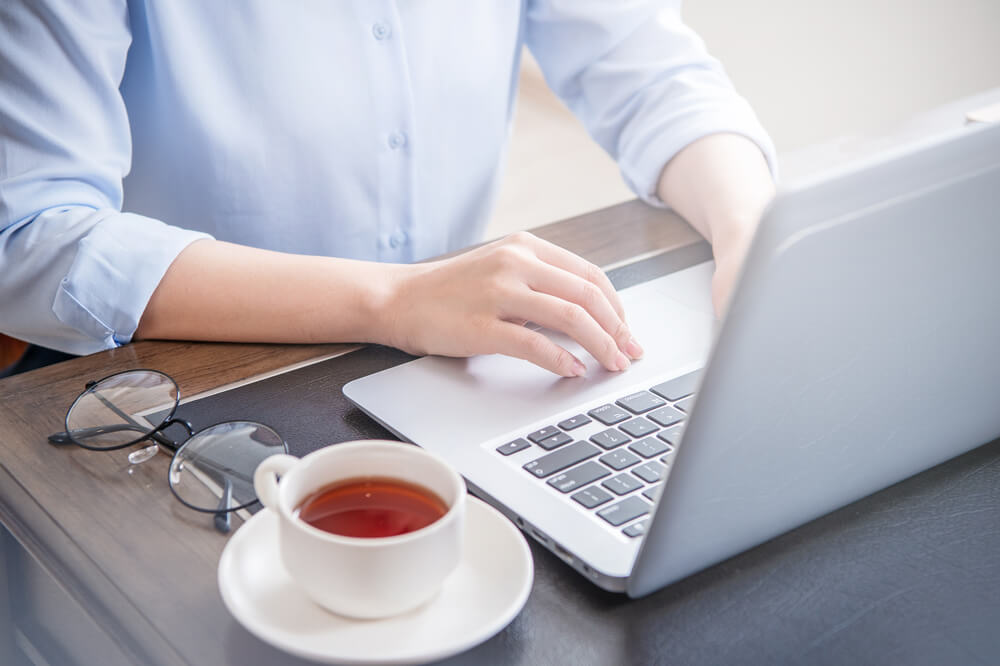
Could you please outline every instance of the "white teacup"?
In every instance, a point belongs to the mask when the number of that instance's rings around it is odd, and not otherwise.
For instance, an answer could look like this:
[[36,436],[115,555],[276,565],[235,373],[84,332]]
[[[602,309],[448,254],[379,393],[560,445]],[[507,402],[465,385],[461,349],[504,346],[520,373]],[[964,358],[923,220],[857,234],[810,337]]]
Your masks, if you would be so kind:
[[[286,570],[301,589],[318,604],[340,615],[369,619],[389,617],[415,608],[431,599],[460,561],[467,492],[463,478],[440,458],[412,445],[378,439],[331,445],[301,458],[282,454],[265,459],[254,472],[254,487],[262,503],[279,516],[279,550]],[[448,506],[445,515],[425,527],[397,536],[369,538],[337,535],[320,529],[295,516],[297,508],[313,493],[338,482],[364,478],[388,478],[419,486],[435,493]]]

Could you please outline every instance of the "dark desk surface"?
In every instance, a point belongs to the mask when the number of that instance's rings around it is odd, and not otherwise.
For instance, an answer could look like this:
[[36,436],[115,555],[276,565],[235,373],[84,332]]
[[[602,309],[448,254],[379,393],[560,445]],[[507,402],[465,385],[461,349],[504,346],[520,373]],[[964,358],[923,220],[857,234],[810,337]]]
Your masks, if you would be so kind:
[[[527,606],[508,628],[484,644],[447,662],[456,664],[847,663],[998,663],[1000,658],[1000,440],[980,448],[638,601],[599,591],[542,548],[532,545],[537,574]],[[44,437],[59,428],[66,407],[89,379],[127,368],[152,367],[173,375],[187,396],[341,350],[342,346],[288,346],[143,342],[0,381],[0,518],[7,530],[0,579],[0,597],[10,598],[10,608],[0,608],[0,649],[38,650],[51,662],[246,664],[299,663],[250,636],[224,609],[216,584],[216,565],[227,538],[213,531],[205,516],[186,510],[166,488],[166,455],[130,471],[122,456],[48,446]],[[698,241],[696,234],[675,216],[632,202],[537,230],[539,234],[606,266],[646,253],[688,246]]]

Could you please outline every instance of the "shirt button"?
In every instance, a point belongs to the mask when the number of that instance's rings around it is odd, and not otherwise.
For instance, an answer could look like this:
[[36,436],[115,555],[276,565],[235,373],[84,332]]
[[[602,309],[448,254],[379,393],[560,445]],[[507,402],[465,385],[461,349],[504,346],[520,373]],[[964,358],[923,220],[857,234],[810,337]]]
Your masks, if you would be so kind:
[[372,33],[377,40],[384,40],[389,38],[392,33],[391,27],[387,23],[379,21],[373,24],[372,29]]
[[401,230],[398,230],[390,237],[389,242],[390,246],[394,249],[396,249],[402,245],[406,244],[408,237],[405,231]]
[[396,150],[403,147],[407,144],[407,136],[405,132],[401,131],[396,131],[389,135],[388,140],[388,144],[391,149]]

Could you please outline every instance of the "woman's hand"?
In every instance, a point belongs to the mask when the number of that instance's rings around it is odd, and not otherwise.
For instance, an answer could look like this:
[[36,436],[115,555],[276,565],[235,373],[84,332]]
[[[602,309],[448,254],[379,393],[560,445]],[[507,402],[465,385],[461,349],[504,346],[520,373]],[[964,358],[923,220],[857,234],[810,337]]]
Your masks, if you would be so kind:
[[423,264],[395,266],[389,294],[382,307],[381,328],[386,338],[379,341],[411,353],[465,357],[480,354],[498,353],[524,359],[562,376],[582,376],[585,372],[584,364],[564,348],[524,324],[529,321],[562,332],[574,339],[609,371],[623,370],[643,354],[626,325],[623,307],[611,283],[601,269],[569,251],[521,231],[503,239],[448,259]]

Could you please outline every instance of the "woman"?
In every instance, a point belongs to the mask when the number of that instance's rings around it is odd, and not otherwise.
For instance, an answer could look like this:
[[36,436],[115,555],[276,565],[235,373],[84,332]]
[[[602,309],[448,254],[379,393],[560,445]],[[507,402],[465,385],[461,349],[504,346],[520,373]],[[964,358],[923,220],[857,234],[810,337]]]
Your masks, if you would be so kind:
[[566,377],[583,373],[581,360],[523,324],[529,320],[569,334],[609,370],[622,370],[643,353],[603,272],[578,256],[523,233],[436,263],[413,263],[478,241],[487,220],[508,133],[522,44],[532,50],[550,84],[618,163],[635,193],[654,205],[671,205],[713,243],[716,258],[715,303],[721,310],[759,214],[772,195],[773,148],[752,111],[680,16],[679,3],[540,0],[514,4],[482,1],[277,3],[260,0],[234,5],[183,0],[12,1],[0,10],[0,332],[65,352],[83,355],[141,338],[292,342],[372,341],[419,353],[457,355],[500,352],[525,359]]

